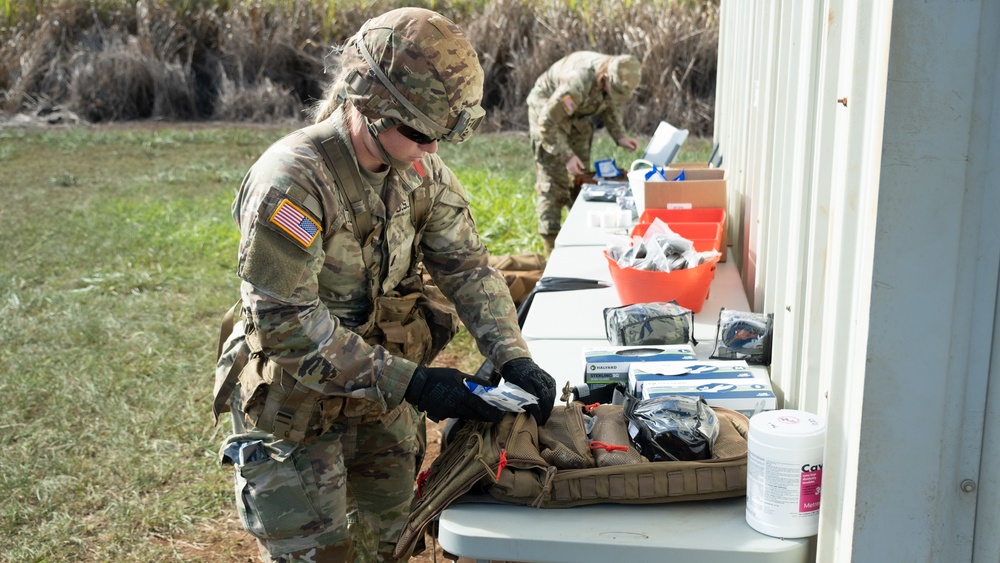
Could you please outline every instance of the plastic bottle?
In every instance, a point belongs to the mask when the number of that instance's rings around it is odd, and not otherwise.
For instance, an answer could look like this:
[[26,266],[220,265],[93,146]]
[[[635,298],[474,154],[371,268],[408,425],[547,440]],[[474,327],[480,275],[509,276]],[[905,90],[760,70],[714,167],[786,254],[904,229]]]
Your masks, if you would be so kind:
[[771,536],[785,538],[800,538],[817,534],[821,490],[826,421],[817,415],[797,410],[783,409],[758,413],[751,418],[748,435],[748,463],[746,517],[747,523],[757,531]]

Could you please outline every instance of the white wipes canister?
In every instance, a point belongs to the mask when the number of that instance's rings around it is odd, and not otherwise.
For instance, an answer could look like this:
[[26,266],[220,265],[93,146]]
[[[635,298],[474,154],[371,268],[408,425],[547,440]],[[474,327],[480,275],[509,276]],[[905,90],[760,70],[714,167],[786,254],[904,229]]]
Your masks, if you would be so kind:
[[826,428],[825,420],[817,415],[802,411],[784,409],[758,413],[751,418],[748,433],[748,455],[746,521],[752,528],[766,535],[783,538],[799,538],[817,534],[821,488],[824,447]]

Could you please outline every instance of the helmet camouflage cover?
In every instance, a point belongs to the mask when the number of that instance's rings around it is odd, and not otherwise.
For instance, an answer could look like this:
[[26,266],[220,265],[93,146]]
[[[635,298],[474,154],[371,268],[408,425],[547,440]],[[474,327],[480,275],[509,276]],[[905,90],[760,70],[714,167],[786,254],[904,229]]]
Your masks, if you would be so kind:
[[611,59],[608,66],[608,76],[610,84],[610,92],[615,101],[620,104],[626,103],[638,86],[641,78],[641,63],[632,55],[618,55]]
[[354,69],[345,76],[344,92],[360,112],[370,119],[404,123],[430,137],[447,141],[460,142],[469,137],[482,121],[485,112],[480,105],[483,89],[483,74],[476,51],[463,33],[453,22],[433,11],[417,8],[400,8],[371,19],[347,42],[343,54],[343,67]]

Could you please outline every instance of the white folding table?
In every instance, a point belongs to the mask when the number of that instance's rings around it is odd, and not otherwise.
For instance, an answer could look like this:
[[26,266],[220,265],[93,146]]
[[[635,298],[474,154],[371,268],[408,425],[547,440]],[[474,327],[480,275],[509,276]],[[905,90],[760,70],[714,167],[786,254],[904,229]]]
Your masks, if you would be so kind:
[[605,245],[580,245],[578,246],[556,246],[548,257],[543,275],[548,276],[570,277],[590,279],[611,282],[610,270],[604,255]]
[[814,541],[807,539],[779,539],[755,532],[745,521],[745,498],[736,498],[649,505],[624,505],[604,504],[561,509],[538,509],[525,506],[483,503],[461,503],[452,505],[440,516],[438,541],[445,551],[482,562],[493,560],[538,563],[647,563],[668,561],[682,563],[803,563],[814,559]]

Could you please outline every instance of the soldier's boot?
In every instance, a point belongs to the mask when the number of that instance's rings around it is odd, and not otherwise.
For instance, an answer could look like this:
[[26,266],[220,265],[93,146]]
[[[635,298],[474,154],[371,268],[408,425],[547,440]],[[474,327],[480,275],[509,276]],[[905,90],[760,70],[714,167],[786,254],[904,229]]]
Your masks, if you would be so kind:
[[541,237],[543,239],[544,251],[546,256],[550,255],[555,246],[555,240],[558,235],[552,234],[542,234]]

